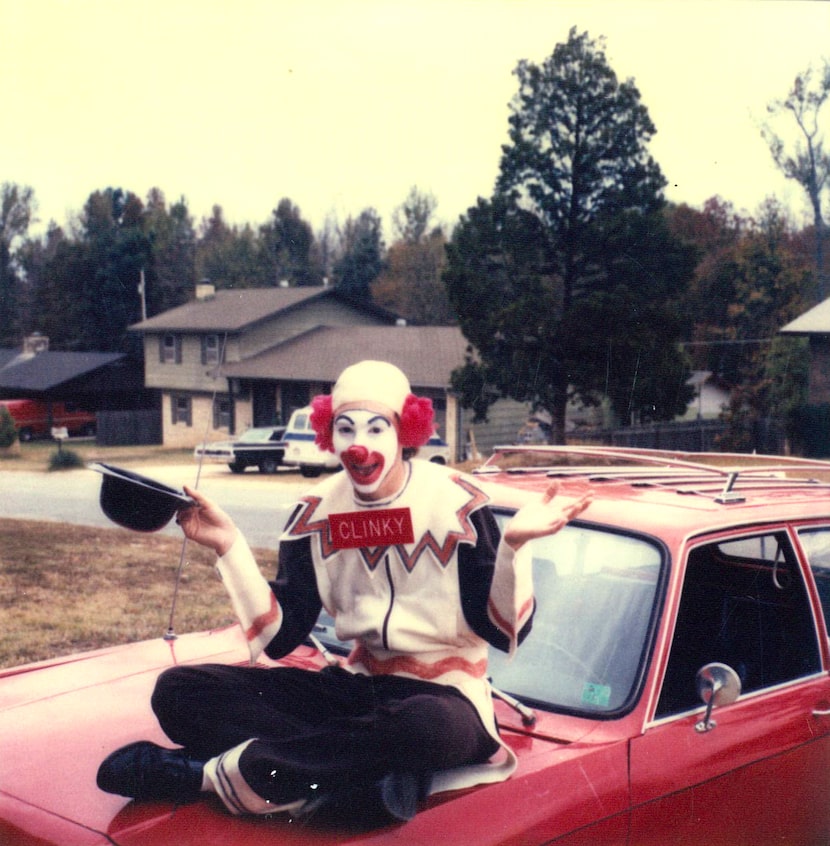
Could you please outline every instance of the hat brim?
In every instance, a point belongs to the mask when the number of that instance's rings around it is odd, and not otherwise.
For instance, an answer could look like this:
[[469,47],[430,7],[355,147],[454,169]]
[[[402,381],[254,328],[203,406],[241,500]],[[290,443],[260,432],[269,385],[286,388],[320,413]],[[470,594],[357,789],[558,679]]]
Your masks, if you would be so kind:
[[195,505],[194,501],[180,490],[174,489],[151,478],[128,470],[104,463],[93,463],[89,468],[103,475],[100,493],[100,506],[105,515],[116,524],[128,529],[141,532],[155,532],[167,525],[177,511]]

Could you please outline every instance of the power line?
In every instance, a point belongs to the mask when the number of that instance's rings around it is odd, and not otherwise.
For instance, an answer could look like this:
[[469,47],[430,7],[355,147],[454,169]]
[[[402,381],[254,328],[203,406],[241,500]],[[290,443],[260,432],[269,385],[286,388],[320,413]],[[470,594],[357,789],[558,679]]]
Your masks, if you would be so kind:
[[696,346],[742,345],[771,343],[776,339],[772,338],[763,338],[761,339],[745,339],[725,340],[703,341],[680,342],[679,346],[683,347]]

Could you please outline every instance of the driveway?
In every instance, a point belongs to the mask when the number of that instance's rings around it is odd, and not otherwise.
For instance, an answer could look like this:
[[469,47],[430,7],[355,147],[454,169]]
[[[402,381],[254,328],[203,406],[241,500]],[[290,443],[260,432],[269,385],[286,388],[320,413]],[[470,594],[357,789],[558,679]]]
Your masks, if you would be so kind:
[[[317,481],[304,479],[298,472],[286,469],[270,476],[251,471],[238,475],[232,474],[225,465],[204,465],[196,486],[197,467],[194,463],[185,465],[147,465],[131,464],[129,469],[144,474],[172,487],[180,488],[185,484],[194,486],[220,504],[233,518],[252,546],[273,549],[295,500]],[[0,518],[45,520],[104,527],[114,526],[101,511],[98,503],[102,476],[98,473],[87,469],[54,472],[0,471]],[[180,537],[180,530],[172,523],[161,532]]]

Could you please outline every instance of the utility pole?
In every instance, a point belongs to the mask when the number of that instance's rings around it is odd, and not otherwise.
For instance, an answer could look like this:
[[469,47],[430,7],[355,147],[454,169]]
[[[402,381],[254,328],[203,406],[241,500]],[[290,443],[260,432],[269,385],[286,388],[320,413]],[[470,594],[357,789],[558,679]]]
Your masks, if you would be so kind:
[[147,319],[145,287],[145,272],[143,267],[140,271],[140,279],[138,287],[138,292],[140,296],[142,321]]

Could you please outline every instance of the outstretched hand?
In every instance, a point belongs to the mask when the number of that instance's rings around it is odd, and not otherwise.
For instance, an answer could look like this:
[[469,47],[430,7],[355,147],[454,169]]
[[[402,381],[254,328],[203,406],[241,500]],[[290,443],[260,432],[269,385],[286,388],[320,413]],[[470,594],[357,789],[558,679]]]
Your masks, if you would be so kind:
[[554,534],[589,506],[593,498],[592,492],[588,491],[577,499],[561,507],[553,503],[559,488],[559,482],[554,482],[546,489],[540,501],[527,504],[518,511],[508,523],[504,531],[504,541],[516,551],[527,542],[534,539]]
[[201,545],[212,548],[220,558],[229,550],[236,537],[237,529],[232,519],[214,502],[194,489],[184,486],[184,492],[195,502],[194,506],[182,509],[177,514],[176,521],[181,527],[186,537]]

